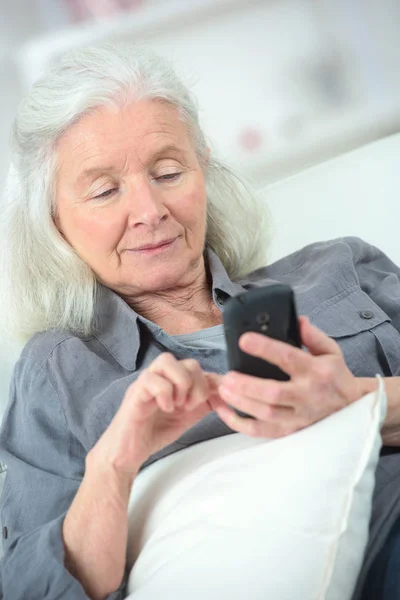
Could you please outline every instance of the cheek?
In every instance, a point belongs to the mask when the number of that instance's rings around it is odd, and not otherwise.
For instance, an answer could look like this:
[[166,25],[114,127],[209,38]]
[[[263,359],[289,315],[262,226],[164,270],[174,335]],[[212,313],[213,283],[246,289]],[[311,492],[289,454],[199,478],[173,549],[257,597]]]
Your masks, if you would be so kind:
[[122,226],[119,222],[112,219],[104,213],[93,211],[93,213],[81,214],[76,213],[69,216],[65,221],[63,230],[66,237],[70,243],[77,251],[95,249],[105,249],[109,250],[110,247],[114,247],[119,240]]
[[187,191],[179,204],[179,219],[182,224],[194,229],[203,229],[205,225],[206,212],[207,204],[205,187],[200,183],[196,183],[198,184]]

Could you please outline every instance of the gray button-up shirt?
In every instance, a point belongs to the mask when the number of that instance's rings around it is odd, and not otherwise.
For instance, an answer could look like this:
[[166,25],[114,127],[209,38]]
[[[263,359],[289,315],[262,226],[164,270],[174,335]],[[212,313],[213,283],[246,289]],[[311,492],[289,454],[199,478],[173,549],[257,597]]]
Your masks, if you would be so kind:
[[[108,426],[120,405],[126,389],[161,352],[170,351],[180,360],[189,356],[198,360],[203,370],[221,373],[227,372],[226,352],[218,348],[189,348],[163,331],[160,327],[137,314],[117,295],[101,285],[96,310],[95,334],[87,339],[58,329],[35,335],[25,347],[14,370],[9,399],[0,434],[0,460],[7,464],[8,469],[1,500],[1,521],[7,529],[2,564],[3,596],[9,600],[29,600],[67,598],[78,600],[87,598],[82,586],[65,568],[62,535],[62,523],[84,475],[86,455]],[[221,298],[235,295],[255,286],[261,286],[273,280],[289,284],[294,288],[298,310],[339,343],[349,368],[356,376],[394,375],[400,367],[400,269],[377,249],[357,238],[343,238],[309,246],[236,282],[231,281],[217,256],[211,250],[207,250],[214,302],[221,307]],[[360,582],[396,518],[400,516],[400,455],[381,457],[378,471],[370,538]],[[142,467],[192,444],[232,432],[215,413],[211,413],[176,441],[149,458]],[[122,586],[111,598],[122,598],[125,592]]]

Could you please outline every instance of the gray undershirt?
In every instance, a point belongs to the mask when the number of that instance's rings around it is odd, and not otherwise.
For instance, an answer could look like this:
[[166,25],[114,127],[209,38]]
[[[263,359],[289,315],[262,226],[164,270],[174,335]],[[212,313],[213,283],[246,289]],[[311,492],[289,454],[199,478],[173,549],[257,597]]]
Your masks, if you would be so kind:
[[188,334],[184,334],[173,336],[175,340],[189,347],[218,349],[222,350],[226,350],[226,344],[223,325],[221,324],[202,330],[193,332]]

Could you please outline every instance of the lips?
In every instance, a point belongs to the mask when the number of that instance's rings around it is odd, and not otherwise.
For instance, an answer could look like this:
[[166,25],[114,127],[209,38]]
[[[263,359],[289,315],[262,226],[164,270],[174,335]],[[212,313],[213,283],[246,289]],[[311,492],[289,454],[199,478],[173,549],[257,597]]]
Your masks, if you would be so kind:
[[158,248],[162,246],[166,245],[172,242],[174,238],[171,239],[165,240],[164,240],[157,243],[149,244],[144,245],[137,248],[135,250],[139,251],[144,250],[148,250]]
[[146,244],[135,248],[129,249],[127,250],[133,252],[138,252],[148,250],[154,250],[158,248],[161,248],[170,244],[175,241],[176,237],[172,238],[171,238],[152,243]]

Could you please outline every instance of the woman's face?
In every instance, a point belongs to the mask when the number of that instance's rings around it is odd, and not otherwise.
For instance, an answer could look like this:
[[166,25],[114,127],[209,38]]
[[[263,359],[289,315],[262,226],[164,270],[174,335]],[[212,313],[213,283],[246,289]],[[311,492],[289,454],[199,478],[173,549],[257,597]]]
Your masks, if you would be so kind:
[[121,294],[132,296],[184,286],[202,266],[206,218],[206,196],[204,176],[185,125],[179,118],[177,109],[160,101],[143,100],[119,110],[109,107],[100,108],[84,117],[63,135],[57,146],[59,163],[56,191],[57,213],[56,224],[61,233],[80,256],[92,269],[102,283]]

